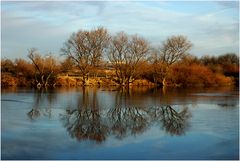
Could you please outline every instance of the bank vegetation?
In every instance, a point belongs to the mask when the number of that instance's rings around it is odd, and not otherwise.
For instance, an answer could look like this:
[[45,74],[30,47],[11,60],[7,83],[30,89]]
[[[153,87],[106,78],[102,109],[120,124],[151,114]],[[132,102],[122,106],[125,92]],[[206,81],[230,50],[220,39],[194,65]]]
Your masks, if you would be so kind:
[[122,86],[126,87],[131,86],[170,86],[179,87],[202,86],[209,86],[238,85],[239,77],[239,58],[237,54],[233,53],[228,53],[217,56],[204,56],[199,58],[189,53],[193,45],[185,36],[180,35],[170,36],[157,47],[153,47],[146,39],[138,35],[129,35],[124,32],[120,32],[112,36],[105,28],[100,27],[89,31],[82,30],[72,34],[63,46],[61,50],[61,54],[57,57],[50,53],[44,55],[36,49],[29,49],[27,54],[28,58],[27,60],[21,58],[13,60],[5,58],[1,59],[1,87],[11,86],[30,87],[42,88],[62,86],[70,87],[71,86]]

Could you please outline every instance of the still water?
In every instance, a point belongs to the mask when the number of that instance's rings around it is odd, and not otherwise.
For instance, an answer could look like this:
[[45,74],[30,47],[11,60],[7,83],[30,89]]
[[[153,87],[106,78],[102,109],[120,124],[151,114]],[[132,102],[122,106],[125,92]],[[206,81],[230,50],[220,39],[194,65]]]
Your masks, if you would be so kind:
[[223,88],[197,89],[164,89],[134,88],[129,90],[113,88],[90,88],[45,90],[39,91],[31,89],[2,89],[1,102],[1,159],[8,159],[90,159],[162,159],[239,159],[239,94],[238,89],[231,87],[221,87]]

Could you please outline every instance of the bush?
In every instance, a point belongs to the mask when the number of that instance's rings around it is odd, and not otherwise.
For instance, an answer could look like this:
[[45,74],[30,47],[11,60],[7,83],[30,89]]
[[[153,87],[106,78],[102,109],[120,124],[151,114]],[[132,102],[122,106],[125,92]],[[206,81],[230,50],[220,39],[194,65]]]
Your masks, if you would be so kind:
[[59,86],[65,86],[69,87],[76,86],[77,81],[76,83],[76,81],[77,80],[69,77],[58,77],[56,80],[56,84],[54,85]]
[[12,86],[16,86],[17,84],[17,79],[9,74],[7,73],[1,73],[1,86],[3,87]]
[[193,64],[189,66],[188,66],[184,64],[177,64],[173,66],[170,71],[167,78],[168,83],[175,86],[205,86],[222,85],[233,84],[233,80],[230,78],[223,75],[219,73],[213,73],[208,67],[198,64]]

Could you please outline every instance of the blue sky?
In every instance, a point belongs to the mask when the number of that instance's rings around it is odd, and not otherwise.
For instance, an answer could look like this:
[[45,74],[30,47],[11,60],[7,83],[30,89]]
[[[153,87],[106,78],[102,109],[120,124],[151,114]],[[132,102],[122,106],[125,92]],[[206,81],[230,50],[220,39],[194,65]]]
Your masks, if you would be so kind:
[[60,56],[60,49],[71,34],[81,29],[85,29],[90,30],[102,26],[106,28],[113,34],[123,30],[129,34],[138,34],[144,37],[155,47],[159,46],[166,38],[172,35],[182,35],[187,36],[194,46],[191,51],[192,54],[198,56],[207,55],[219,55],[228,52],[234,52],[238,54],[239,46],[239,16],[238,1],[200,1],[196,2],[192,1],[185,2],[177,1],[74,1],[70,2],[58,1],[47,2],[41,1],[16,2],[12,1],[6,2],[1,2],[1,56],[12,59],[21,57],[26,59],[27,55],[27,50],[34,47],[44,54],[51,52],[57,56]]

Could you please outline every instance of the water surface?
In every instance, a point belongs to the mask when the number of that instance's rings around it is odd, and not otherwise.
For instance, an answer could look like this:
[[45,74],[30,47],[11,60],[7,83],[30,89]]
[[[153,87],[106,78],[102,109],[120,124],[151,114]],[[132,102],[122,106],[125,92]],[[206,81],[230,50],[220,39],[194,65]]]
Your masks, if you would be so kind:
[[239,96],[238,89],[232,87],[193,89],[151,89],[150,88],[133,88],[129,90],[113,88],[90,88],[45,90],[21,89],[2,89],[1,104],[1,159],[104,159],[216,159],[239,159]]

